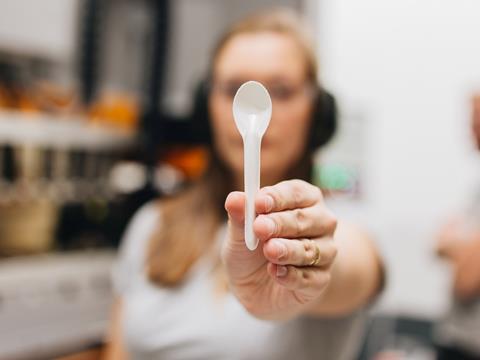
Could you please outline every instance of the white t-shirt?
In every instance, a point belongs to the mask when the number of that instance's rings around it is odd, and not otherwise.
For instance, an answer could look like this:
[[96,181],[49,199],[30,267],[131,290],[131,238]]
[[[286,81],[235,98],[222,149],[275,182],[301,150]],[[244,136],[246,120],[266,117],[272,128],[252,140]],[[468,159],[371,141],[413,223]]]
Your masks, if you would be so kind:
[[[328,319],[301,317],[285,322],[276,322],[259,320],[248,313],[232,294],[228,293],[222,296],[214,292],[215,282],[211,275],[211,264],[205,259],[201,259],[191,269],[186,280],[177,288],[161,288],[149,282],[143,270],[147,245],[153,230],[161,220],[159,206],[152,204],[148,204],[137,212],[125,233],[117,263],[114,272],[114,285],[123,302],[123,333],[126,346],[131,358],[135,360],[154,359],[179,360],[235,360],[239,359],[260,360],[300,360],[304,359],[349,360],[354,358],[363,339],[365,317],[363,313],[357,313],[344,318]],[[219,240],[223,239],[225,231],[220,231]]]

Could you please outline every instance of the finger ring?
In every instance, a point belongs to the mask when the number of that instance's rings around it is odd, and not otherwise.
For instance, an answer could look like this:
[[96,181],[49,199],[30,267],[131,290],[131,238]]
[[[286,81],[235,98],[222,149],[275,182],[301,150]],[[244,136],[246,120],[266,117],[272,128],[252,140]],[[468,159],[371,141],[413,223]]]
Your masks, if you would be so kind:
[[314,241],[310,240],[315,250],[315,255],[311,262],[310,262],[309,266],[317,266],[319,265],[321,256],[320,255],[320,251],[318,247]]

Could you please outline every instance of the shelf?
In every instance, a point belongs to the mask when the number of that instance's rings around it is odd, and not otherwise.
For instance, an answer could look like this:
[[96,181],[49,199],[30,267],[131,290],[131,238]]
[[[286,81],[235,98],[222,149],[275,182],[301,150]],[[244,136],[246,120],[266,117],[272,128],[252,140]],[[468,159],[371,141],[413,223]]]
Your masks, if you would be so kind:
[[27,145],[60,149],[114,150],[124,148],[132,145],[135,141],[135,133],[124,131],[112,126],[88,123],[86,119],[79,116],[54,116],[43,114],[34,113],[28,114],[23,112],[13,111],[0,111],[0,144],[17,145]]

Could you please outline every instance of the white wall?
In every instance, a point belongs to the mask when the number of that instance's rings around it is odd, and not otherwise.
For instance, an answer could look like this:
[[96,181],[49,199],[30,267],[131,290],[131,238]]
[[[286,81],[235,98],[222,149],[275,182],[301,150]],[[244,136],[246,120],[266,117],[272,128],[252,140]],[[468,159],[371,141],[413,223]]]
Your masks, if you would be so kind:
[[387,310],[435,316],[445,309],[448,290],[448,269],[435,259],[432,253],[433,238],[439,222],[466,202],[479,179],[480,169],[479,159],[473,148],[468,128],[469,114],[469,95],[473,89],[480,89],[480,2],[476,0],[322,0],[320,8],[320,34],[319,39],[322,63],[322,76],[324,83],[338,95],[344,107],[359,106],[368,120],[368,138],[366,184],[369,223],[373,223],[385,253],[390,273],[389,285],[382,304]]
[[57,60],[70,60],[74,49],[74,36],[76,28],[76,12],[79,0],[0,0],[0,50],[4,49],[25,54],[31,54],[43,56]]

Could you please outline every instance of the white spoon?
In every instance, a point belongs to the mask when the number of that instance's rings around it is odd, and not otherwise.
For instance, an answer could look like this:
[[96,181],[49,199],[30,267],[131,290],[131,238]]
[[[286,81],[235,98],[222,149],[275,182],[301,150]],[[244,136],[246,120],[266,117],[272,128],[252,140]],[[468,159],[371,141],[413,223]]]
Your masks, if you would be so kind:
[[244,184],[246,196],[245,231],[245,242],[248,249],[255,250],[258,245],[258,240],[255,236],[253,230],[253,223],[256,215],[254,201],[260,186],[260,157],[261,141],[270,121],[272,110],[272,104],[271,99],[265,87],[258,82],[252,81],[248,81],[239,88],[233,100],[233,114],[236,126],[240,133],[243,139],[244,149]]

